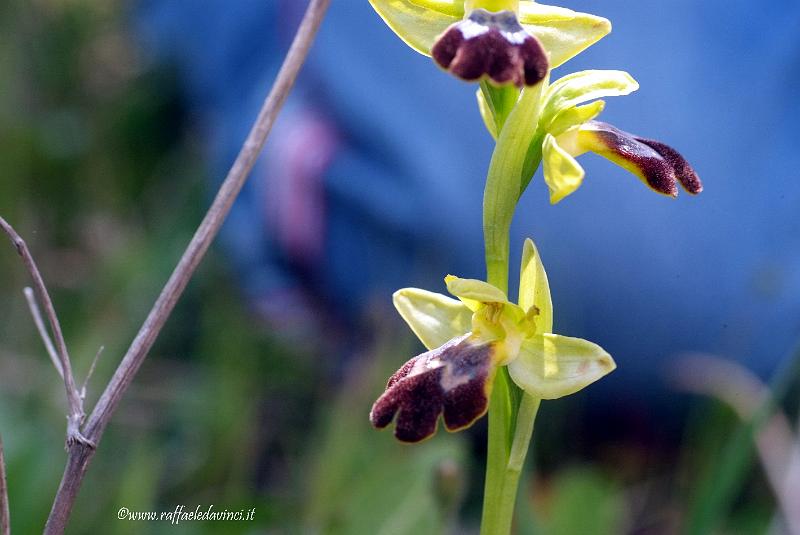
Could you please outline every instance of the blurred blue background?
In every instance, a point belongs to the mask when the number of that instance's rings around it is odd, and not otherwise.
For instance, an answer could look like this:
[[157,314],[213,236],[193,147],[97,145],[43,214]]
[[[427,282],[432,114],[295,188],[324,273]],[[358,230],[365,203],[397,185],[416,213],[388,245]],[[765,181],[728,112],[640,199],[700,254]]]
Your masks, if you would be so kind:
[[[602,118],[626,130],[673,144],[692,162],[707,186],[699,197],[673,200],[655,195],[631,176],[593,155],[583,160],[588,176],[582,189],[557,206],[550,206],[541,177],[535,180],[519,206],[511,244],[517,256],[524,236],[536,239],[548,269],[556,305],[556,331],[595,340],[615,355],[620,368],[600,386],[616,396],[661,388],[664,366],[676,352],[710,352],[739,360],[763,376],[770,372],[800,334],[800,186],[795,128],[800,112],[796,88],[800,78],[800,6],[795,2],[772,2],[767,10],[746,2],[596,2],[575,0],[566,7],[606,16],[615,24],[611,35],[559,69],[554,76],[588,68],[628,69],[642,86],[633,96],[610,100]],[[225,243],[250,297],[267,309],[291,287],[322,298],[335,313],[357,318],[371,302],[388,300],[393,289],[411,285],[442,291],[444,273],[484,277],[480,220],[482,185],[493,145],[475,108],[474,85],[460,83],[402,44],[364,1],[335,1],[306,69],[260,165],[226,228]],[[209,1],[201,12],[190,1],[168,0],[144,3],[138,20],[147,49],[158,58],[180,65],[193,110],[207,128],[209,153],[219,178],[234,156],[287,45],[291,24],[303,8],[297,2]],[[319,162],[314,169],[297,169],[298,155]]]

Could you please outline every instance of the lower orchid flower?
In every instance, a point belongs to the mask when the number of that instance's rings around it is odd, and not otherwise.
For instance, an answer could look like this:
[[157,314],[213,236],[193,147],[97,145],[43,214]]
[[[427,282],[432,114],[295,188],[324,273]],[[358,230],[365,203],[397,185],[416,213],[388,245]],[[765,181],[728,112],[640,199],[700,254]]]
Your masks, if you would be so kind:
[[396,419],[395,436],[403,442],[417,442],[434,435],[441,414],[448,431],[456,431],[469,426],[487,411],[494,377],[499,367],[506,366],[513,381],[529,395],[542,399],[554,399],[574,393],[614,370],[616,366],[610,355],[599,346],[586,340],[552,334],[552,305],[546,273],[532,241],[526,240],[523,251],[518,304],[510,303],[503,292],[486,282],[449,276],[445,280],[448,289],[458,300],[436,293],[414,288],[398,290],[394,296],[394,304],[412,330],[429,350],[409,360],[389,379],[386,390],[373,405],[369,418],[375,427],[384,428]]

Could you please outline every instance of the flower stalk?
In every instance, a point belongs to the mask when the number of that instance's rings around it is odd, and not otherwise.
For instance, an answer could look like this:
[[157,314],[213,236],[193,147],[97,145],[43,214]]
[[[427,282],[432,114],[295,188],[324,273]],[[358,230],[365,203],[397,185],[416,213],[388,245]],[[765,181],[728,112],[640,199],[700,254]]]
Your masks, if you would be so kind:
[[[487,282],[506,292],[508,287],[510,228],[517,203],[525,186],[526,168],[532,166],[536,170],[540,161],[528,162],[528,154],[536,133],[529,125],[536,125],[540,114],[542,96],[548,85],[547,78],[532,88],[524,88],[510,111],[499,105],[493,115],[495,124],[502,124],[488,172],[484,194],[483,215]],[[541,400],[524,392],[504,373],[498,374],[489,412],[487,457],[481,535],[503,535],[510,532],[519,479],[532,435],[535,420]]]
[[[490,164],[485,185],[483,207],[483,223],[487,277],[488,282],[506,293],[508,288],[510,228],[517,202],[521,193],[528,149],[535,135],[535,130],[529,126],[537,124],[541,103],[541,95],[547,83],[546,79],[535,86],[523,89],[516,104],[508,115],[497,141]],[[500,110],[499,116],[506,110]]]
[[404,442],[418,442],[434,435],[441,415],[449,432],[467,427],[488,411],[488,441],[481,535],[507,535],[511,530],[517,490],[541,401],[571,395],[616,369],[614,361],[601,347],[585,340],[553,334],[553,312],[546,272],[532,240],[524,242],[517,304],[509,301],[510,229],[516,206],[540,165],[554,205],[577,191],[586,174],[575,158],[592,151],[631,172],[650,188],[666,196],[677,197],[678,185],[693,195],[703,190],[696,172],[678,152],[663,143],[631,134],[594,119],[604,110],[603,97],[628,95],[639,86],[625,71],[597,70],[572,73],[550,83],[551,71],[610,33],[610,23],[604,18],[525,0],[368,0],[392,30],[412,48],[431,57],[438,66],[464,81],[478,82],[477,101],[486,128],[496,141],[485,184],[483,210],[486,281],[446,276],[447,290],[459,300],[409,287],[394,293],[395,307],[428,350],[408,361],[390,378],[385,392],[377,399],[369,416],[374,426],[382,429],[395,421],[395,437]]

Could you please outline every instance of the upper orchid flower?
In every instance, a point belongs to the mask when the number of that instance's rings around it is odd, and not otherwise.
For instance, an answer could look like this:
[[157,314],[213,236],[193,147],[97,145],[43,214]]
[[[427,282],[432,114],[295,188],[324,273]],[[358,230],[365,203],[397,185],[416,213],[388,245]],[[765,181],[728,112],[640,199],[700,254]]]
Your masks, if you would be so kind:
[[608,19],[525,0],[369,0],[373,7],[396,34],[410,46],[421,53],[433,57],[440,66],[461,78],[471,81],[485,78],[497,85],[512,84],[519,86],[536,84],[544,78],[549,68],[557,67],[609,33],[611,27]]
[[657,192],[674,197],[678,194],[678,183],[691,194],[701,193],[703,186],[698,176],[687,161],[675,150],[663,143],[635,136],[605,123],[594,120],[604,108],[605,103],[601,100],[582,106],[578,105],[600,97],[626,95],[638,89],[638,85],[629,74],[622,71],[582,71],[562,78],[551,85],[545,96],[537,131],[541,140],[545,180],[550,190],[551,203],[556,203],[576,190],[583,181],[584,171],[574,158],[586,152],[595,152],[631,172]]
[[585,340],[552,334],[552,305],[547,278],[533,241],[526,240],[523,252],[518,304],[509,303],[504,293],[486,282],[449,276],[445,279],[449,292],[460,299],[456,300],[440,294],[413,288],[400,290],[393,295],[396,308],[429,351],[410,359],[389,379],[386,390],[374,404],[370,416],[373,426],[385,428],[396,417],[395,437],[404,442],[418,442],[435,434],[440,413],[449,432],[467,427],[486,412],[494,377],[499,366],[507,366],[512,379],[527,393],[540,399],[554,399],[576,392],[615,369],[614,360],[599,346]]

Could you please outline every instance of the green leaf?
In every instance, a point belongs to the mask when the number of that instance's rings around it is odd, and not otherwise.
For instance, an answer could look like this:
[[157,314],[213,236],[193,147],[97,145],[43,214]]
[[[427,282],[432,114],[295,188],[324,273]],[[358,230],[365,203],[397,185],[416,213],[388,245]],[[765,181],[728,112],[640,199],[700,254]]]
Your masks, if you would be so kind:
[[556,68],[601,39],[611,31],[611,22],[604,18],[559,7],[542,4],[531,1],[520,1],[519,20],[526,30],[538,38],[550,56],[550,69]]
[[553,320],[553,314],[552,303],[548,280],[546,273],[537,249],[532,239],[526,239],[524,243],[520,273],[520,280],[518,304],[526,312],[533,306],[537,306],[538,312],[536,319],[537,332],[542,333],[552,332]]
[[545,103],[543,107],[540,124],[548,133],[561,113],[580,104],[602,97],[627,95],[639,88],[638,84],[626,71],[610,70],[587,70],[568,75],[554,82],[550,87],[545,97]]
[[469,332],[471,328],[472,311],[462,302],[437,293],[415,288],[405,288],[394,293],[393,300],[395,307],[414,333],[429,350],[439,347],[451,339]]
[[585,172],[578,162],[565,150],[560,146],[552,135],[546,134],[543,146],[543,156],[544,178],[550,192],[550,203],[555,204],[578,189],[584,178]]
[[585,340],[546,333],[523,341],[518,358],[508,365],[508,370],[514,382],[528,394],[545,399],[554,399],[575,393],[614,370],[616,366],[611,356],[596,344]]

